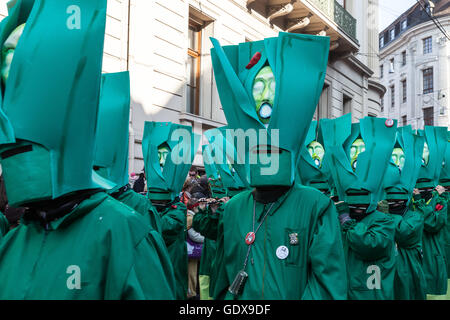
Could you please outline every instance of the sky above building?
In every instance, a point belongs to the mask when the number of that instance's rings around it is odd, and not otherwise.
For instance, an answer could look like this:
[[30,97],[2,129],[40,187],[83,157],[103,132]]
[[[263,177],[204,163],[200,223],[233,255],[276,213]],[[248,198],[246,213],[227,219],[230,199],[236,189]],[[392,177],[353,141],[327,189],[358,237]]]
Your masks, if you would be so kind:
[[417,3],[416,0],[379,0],[379,31],[381,31],[391,24],[391,23],[408,9],[414,4]]

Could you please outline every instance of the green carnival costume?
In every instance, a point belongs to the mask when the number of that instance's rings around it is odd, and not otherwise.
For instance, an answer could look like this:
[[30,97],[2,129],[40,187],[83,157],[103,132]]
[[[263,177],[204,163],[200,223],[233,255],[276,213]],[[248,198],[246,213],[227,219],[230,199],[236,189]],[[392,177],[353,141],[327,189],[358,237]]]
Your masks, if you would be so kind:
[[9,223],[6,217],[0,211],[0,241],[2,237],[5,236],[9,229]]
[[378,201],[382,200],[383,192],[383,178],[394,146],[396,130],[396,121],[369,117],[361,119],[359,123],[351,124],[351,114],[336,119],[324,119],[322,125],[324,141],[324,146],[327,151],[325,155],[339,198],[345,203],[337,206],[339,211],[344,234],[344,241],[347,253],[347,263],[349,282],[349,298],[355,300],[394,299],[395,249],[394,241],[395,227],[393,219],[385,214],[376,210]]
[[81,0],[76,2],[65,0],[18,0],[9,3],[9,15],[0,23],[0,44],[6,39],[17,26],[27,23],[15,48],[12,62],[2,58],[2,71],[5,63],[11,62],[10,71],[5,73],[0,115],[0,143],[1,161],[7,195],[11,206],[28,206],[19,226],[7,234],[0,244],[0,299],[172,299],[174,285],[173,272],[160,235],[143,226],[141,220],[126,206],[108,196],[102,189],[111,185],[92,171],[93,155],[100,86],[106,11],[106,0]]
[[154,230],[160,232],[160,217],[156,210],[152,205],[148,198],[133,191],[128,184],[128,158],[129,136],[130,89],[130,81],[128,72],[104,74],[102,80],[96,136],[96,144],[94,156],[94,170],[100,175],[111,182],[115,186],[107,192],[113,197],[133,209],[144,217],[145,222],[149,224]]
[[436,191],[432,191],[438,184],[446,150],[447,143],[447,128],[443,127],[439,127],[425,126],[425,129],[418,131],[419,135],[425,137],[423,163],[420,169],[416,187],[421,190],[421,194],[414,196],[414,206],[423,216],[425,221],[423,237],[422,243],[424,256],[423,265],[427,283],[427,294],[434,295],[445,295],[447,291],[447,269],[445,261],[445,252],[444,241],[447,219],[447,202],[444,195],[440,196]]
[[192,133],[192,127],[166,122],[146,122],[145,125],[142,146],[145,165],[145,171],[148,183],[148,197],[157,208],[161,217],[161,231],[168,250],[174,268],[176,283],[176,299],[187,299],[188,273],[187,268],[188,260],[186,242],[187,207],[179,201],[179,195],[192,163],[200,142],[200,136]]
[[[231,46],[221,47],[218,41],[213,38],[212,60],[220,98],[230,129],[235,129],[233,139],[226,139],[235,145],[238,157],[245,159],[250,168],[250,184],[256,190],[241,192],[225,204],[219,219],[216,264],[219,268],[214,287],[214,299],[345,299],[347,288],[346,276],[341,271],[345,263],[336,210],[330,200],[315,189],[294,185],[295,167],[300,147],[303,143],[322,89],[328,60],[329,38],[280,32],[278,37]],[[242,149],[242,141],[247,141]],[[239,286],[241,280],[246,282]]]
[[397,249],[396,262],[396,272],[394,282],[394,296],[396,300],[426,299],[426,284],[425,275],[422,266],[423,253],[422,248],[422,237],[424,226],[424,218],[418,211],[414,211],[409,205],[422,162],[422,157],[424,142],[424,138],[414,135],[410,126],[398,128],[396,141],[392,155],[392,158],[388,165],[384,180],[384,190],[386,194],[384,198],[389,202],[389,211],[395,222],[396,231],[395,234],[395,240]]

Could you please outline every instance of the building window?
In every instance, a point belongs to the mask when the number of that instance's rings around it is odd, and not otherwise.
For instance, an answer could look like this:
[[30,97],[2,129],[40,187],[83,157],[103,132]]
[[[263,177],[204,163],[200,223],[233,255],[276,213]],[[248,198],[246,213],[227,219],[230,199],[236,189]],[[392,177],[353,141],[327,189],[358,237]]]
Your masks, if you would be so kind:
[[200,93],[201,58],[202,42],[202,32],[203,22],[191,15],[189,19],[188,39],[189,43],[187,69],[188,67],[187,89],[187,112],[197,115],[200,113],[199,107]]
[[401,31],[405,30],[407,27],[407,20],[406,19],[402,21],[401,24]]
[[402,117],[402,126],[407,126],[407,116],[405,115],[403,116]]
[[395,36],[395,29],[393,29],[389,31],[390,39],[390,41],[394,40]]
[[402,54],[402,66],[405,66],[406,64],[406,51],[403,51]]
[[381,98],[381,112],[384,112],[384,98],[385,97]]
[[344,115],[350,113],[352,113],[352,98],[344,94],[343,97],[343,113]]
[[423,53],[425,54],[432,53],[432,37],[428,37],[424,39],[423,40],[423,49],[424,47]]
[[380,78],[383,78],[384,74],[384,65],[380,65]]
[[393,58],[391,59],[390,60],[390,68],[389,73],[394,73],[395,71],[395,59]]
[[379,45],[381,49],[384,45],[384,36],[381,36],[379,40]]
[[428,107],[430,108],[425,108],[423,109],[424,125],[429,126],[433,126],[434,124],[434,112],[433,107]]
[[428,68],[424,70],[423,71],[423,94],[426,94],[431,93],[434,91],[433,86],[433,68]]
[[395,86],[391,86],[390,88],[391,94],[391,108],[394,108],[395,106]]
[[407,100],[407,83],[406,79],[401,81],[402,85],[402,101],[404,104]]

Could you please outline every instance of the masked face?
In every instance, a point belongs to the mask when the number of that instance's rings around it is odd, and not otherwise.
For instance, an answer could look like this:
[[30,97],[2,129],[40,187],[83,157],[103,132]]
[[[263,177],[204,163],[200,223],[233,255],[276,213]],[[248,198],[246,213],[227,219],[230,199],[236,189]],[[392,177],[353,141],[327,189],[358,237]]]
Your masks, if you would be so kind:
[[5,85],[8,78],[11,66],[14,55],[14,53],[25,26],[25,24],[22,24],[14,29],[7,39],[3,45],[2,50],[2,62],[1,75],[3,83]]
[[392,155],[392,160],[397,166],[400,170],[402,170],[404,166],[405,161],[405,157],[404,153],[402,149],[397,147],[398,148],[394,148]]
[[163,168],[165,164],[167,157],[167,156],[169,152],[169,148],[166,146],[160,146],[158,149],[158,155],[160,167]]
[[425,141],[424,147],[422,159],[422,166],[427,166],[429,161],[429,149],[427,144]]
[[320,143],[316,141],[312,141],[307,147],[310,155],[311,155],[311,157],[318,168],[321,168],[324,155],[325,151],[323,147]]
[[267,126],[271,118],[274,101],[276,84],[275,80],[274,75],[270,66],[265,66],[267,67],[262,68],[256,76],[253,85],[253,96],[255,101],[257,114],[262,123]]
[[360,154],[365,151],[365,144],[363,140],[364,139],[358,138],[353,143],[350,150],[351,166],[354,172],[356,170],[357,164],[357,159]]

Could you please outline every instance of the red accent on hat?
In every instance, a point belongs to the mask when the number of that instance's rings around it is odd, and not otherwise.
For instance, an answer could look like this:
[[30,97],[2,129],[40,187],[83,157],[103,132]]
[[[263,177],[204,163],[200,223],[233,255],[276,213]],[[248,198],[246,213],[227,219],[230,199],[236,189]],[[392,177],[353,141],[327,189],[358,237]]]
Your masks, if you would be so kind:
[[177,205],[172,205],[170,206],[174,209],[177,209]]
[[261,58],[261,54],[260,52],[256,52],[252,58],[251,59],[249,63],[246,67],[246,69],[250,69],[258,63]]

